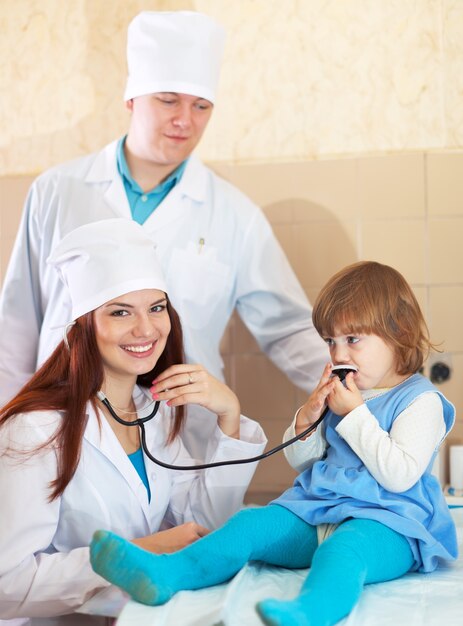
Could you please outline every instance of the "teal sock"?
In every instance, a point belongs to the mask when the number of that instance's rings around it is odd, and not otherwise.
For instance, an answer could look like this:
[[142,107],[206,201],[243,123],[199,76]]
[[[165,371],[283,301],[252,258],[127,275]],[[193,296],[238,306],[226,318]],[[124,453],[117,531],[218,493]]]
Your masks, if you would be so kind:
[[250,560],[261,560],[274,565],[291,568],[308,567],[317,545],[316,530],[284,507],[275,504],[260,508],[245,509],[233,516],[224,526],[180,551],[170,554],[158,555],[148,552],[109,532],[99,531],[95,534],[90,547],[91,564],[94,570],[112,583],[127,591],[134,599],[142,603],[151,605],[164,604],[176,591],[197,589],[218,584],[230,579]]
[[267,600],[258,604],[257,609],[265,624],[269,626],[330,626],[336,623],[350,612],[358,600],[365,584],[387,581],[400,577],[410,570],[414,562],[412,552],[408,542],[403,536],[376,521],[358,519],[348,521],[339,526],[332,536],[320,545],[314,555],[310,571],[298,597],[292,601]]

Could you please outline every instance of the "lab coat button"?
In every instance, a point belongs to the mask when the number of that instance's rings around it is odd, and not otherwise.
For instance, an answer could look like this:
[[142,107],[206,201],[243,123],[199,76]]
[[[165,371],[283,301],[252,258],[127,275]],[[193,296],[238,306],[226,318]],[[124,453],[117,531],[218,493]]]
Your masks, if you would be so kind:
[[147,195],[142,195],[141,198],[142,202],[146,202],[148,198]]

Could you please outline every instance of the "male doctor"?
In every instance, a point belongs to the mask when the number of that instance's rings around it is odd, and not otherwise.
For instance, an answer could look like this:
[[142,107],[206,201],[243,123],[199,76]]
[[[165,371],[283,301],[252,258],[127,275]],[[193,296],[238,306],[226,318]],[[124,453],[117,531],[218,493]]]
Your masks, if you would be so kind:
[[[124,97],[131,116],[128,134],[98,152],[56,167],[39,176],[30,189],[2,291],[0,305],[0,404],[12,397],[52,351],[62,337],[62,325],[69,316],[70,298],[46,260],[55,245],[71,230],[88,222],[124,216],[141,223],[155,242],[172,300],[181,317],[184,330],[187,361],[203,364],[215,377],[223,378],[219,344],[234,307],[263,350],[294,383],[308,392],[313,389],[329,356],[312,325],[310,305],[263,213],[240,191],[213,173],[193,154],[213,111],[224,39],[224,29],[207,15],[193,12],[141,12],[129,24],[127,53],[129,73]],[[200,456],[214,424],[213,418],[209,426],[199,423],[189,430],[185,441],[191,453]]]

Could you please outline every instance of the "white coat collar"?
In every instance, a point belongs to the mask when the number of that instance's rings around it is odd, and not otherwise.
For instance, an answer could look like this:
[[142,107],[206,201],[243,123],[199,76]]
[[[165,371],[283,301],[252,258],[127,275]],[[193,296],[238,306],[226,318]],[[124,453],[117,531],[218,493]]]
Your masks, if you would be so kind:
[[102,414],[98,417],[93,408],[90,402],[87,405],[88,422],[84,434],[84,438],[113,464],[130,487],[136,496],[140,504],[147,521],[148,522],[150,518],[148,497],[146,489],[139,475],[106,419]]
[[149,217],[144,224],[148,232],[162,234],[162,230],[164,226],[169,226],[174,222],[178,220],[187,219],[195,220],[195,214],[198,206],[211,201],[208,196],[209,192],[208,178],[210,173],[204,165],[193,154],[189,159],[182,177],[178,183]]
[[105,146],[100,152],[96,153],[93,161],[85,179],[87,183],[94,183],[111,182],[115,177],[119,177],[117,166],[117,147],[119,140],[118,139]]
[[199,159],[193,153],[188,160],[183,176],[177,186],[183,195],[189,196],[192,200],[201,203],[205,202],[207,198],[208,181],[209,171]]
[[96,154],[85,179],[85,183],[89,185],[107,185],[103,193],[104,200],[111,208],[116,216],[131,219],[131,211],[124,187],[123,181],[117,169],[117,149],[118,139],[106,146],[103,150]]
[[[146,225],[149,227],[151,221],[156,220],[156,227],[162,226],[164,222],[169,222],[182,216],[184,209],[183,199],[188,198],[195,203],[203,203],[207,201],[208,189],[208,179],[210,173],[200,160],[193,154],[189,158],[182,178],[161,204],[147,220]],[[95,156],[86,177],[86,183],[90,185],[107,183],[108,187],[104,193],[105,200],[115,211],[119,215],[130,218],[131,214],[122,179],[117,168],[117,151],[118,139],[109,144]]]
[[[204,202],[207,195],[207,184],[208,170],[193,153],[189,158],[184,172],[181,179],[176,187],[180,190],[182,195],[185,195],[198,202]],[[120,140],[118,139],[105,146],[95,157],[86,177],[86,183],[93,183],[112,182],[116,178],[121,179],[117,166],[117,147]]]

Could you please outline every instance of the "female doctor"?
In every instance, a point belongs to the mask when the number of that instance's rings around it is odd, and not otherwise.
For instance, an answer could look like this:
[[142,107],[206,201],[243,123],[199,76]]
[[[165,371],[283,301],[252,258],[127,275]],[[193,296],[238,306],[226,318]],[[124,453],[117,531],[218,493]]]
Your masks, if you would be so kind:
[[0,557],[0,619],[31,618],[17,623],[38,624],[105,624],[105,619],[74,614],[117,615],[125,601],[121,593],[92,571],[89,561],[89,544],[94,530],[105,527],[154,552],[170,552],[186,545],[224,522],[240,506],[256,464],[195,471],[168,470],[150,462],[140,449],[139,429],[118,423],[100,400],[102,391],[118,416],[128,421],[151,414],[155,400],[162,401],[158,416],[145,423],[148,450],[167,464],[194,465],[181,441],[186,410],[217,415],[217,425],[207,449],[207,462],[258,455],[267,443],[260,425],[240,415],[240,405],[234,393],[200,366],[182,364],[182,336],[178,316],[170,304],[151,240],[137,222],[120,218],[86,224],[65,236],[47,259],[59,272],[72,300],[72,321],[64,331],[64,338],[48,360],[10,403],[0,411]]

